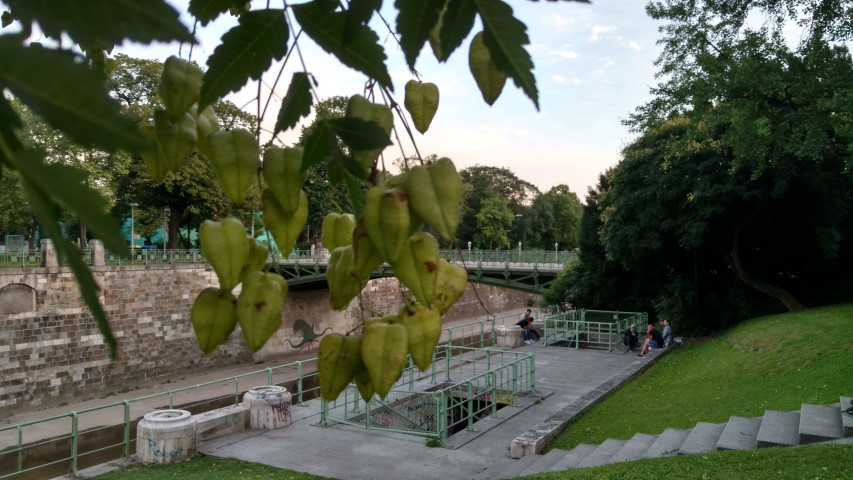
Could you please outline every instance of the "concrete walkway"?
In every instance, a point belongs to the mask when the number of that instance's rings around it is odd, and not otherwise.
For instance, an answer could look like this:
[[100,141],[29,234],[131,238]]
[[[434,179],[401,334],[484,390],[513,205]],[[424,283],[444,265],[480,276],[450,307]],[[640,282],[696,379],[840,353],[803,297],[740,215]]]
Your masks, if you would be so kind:
[[[580,412],[605,396],[614,388],[656,360],[660,351],[639,359],[636,354],[586,349],[575,350],[563,347],[544,347],[535,343],[515,350],[536,352],[536,389],[546,397],[540,402],[528,402],[520,406],[509,406],[498,411],[501,421],[483,420],[493,424],[479,426],[484,432],[460,442],[450,439],[451,444],[463,443],[455,448],[428,448],[423,438],[374,431],[338,424],[326,427],[318,426],[320,401],[310,401],[306,407],[293,407],[294,422],[290,427],[272,431],[248,431],[202,443],[198,450],[207,455],[244,460],[339,479],[408,479],[487,479],[500,477],[518,461],[510,458],[510,444],[519,436],[545,436],[547,428],[557,428],[552,419],[563,418],[566,422],[573,417],[560,414],[567,411]],[[468,431],[457,435],[472,436]],[[588,404],[581,409],[579,403]]]

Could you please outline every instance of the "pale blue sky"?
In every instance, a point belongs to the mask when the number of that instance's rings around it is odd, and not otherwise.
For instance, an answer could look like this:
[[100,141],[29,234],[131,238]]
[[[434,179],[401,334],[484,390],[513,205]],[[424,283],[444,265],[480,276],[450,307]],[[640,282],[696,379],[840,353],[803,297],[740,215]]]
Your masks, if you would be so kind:
[[[557,184],[568,184],[583,201],[588,186],[596,184],[598,174],[618,162],[620,149],[633,138],[620,123],[635,107],[648,99],[649,88],[654,82],[654,61],[659,52],[657,26],[644,12],[645,0],[596,0],[590,5],[565,2],[509,0],[517,16],[528,25],[531,43],[527,48],[533,58],[540,95],[541,111],[537,112],[532,104],[510,80],[494,106],[489,107],[483,100],[467,67],[467,40],[446,64],[438,64],[427,45],[416,65],[423,80],[436,83],[441,93],[439,111],[425,136],[415,132],[415,139],[422,155],[435,154],[453,159],[458,168],[479,164],[511,168],[519,178],[529,181],[544,191]],[[361,93],[365,77],[342,66],[303,36],[300,41],[307,68],[319,81],[318,93],[321,98]],[[373,26],[385,44],[398,101],[402,102],[403,86],[412,76],[404,65],[401,53],[381,22],[373,22]],[[194,49],[193,58],[202,64],[215,47],[221,34],[237,22],[226,14],[197,34],[201,44]],[[178,52],[178,45],[160,45],[155,48],[124,48],[129,55],[163,59]],[[240,106],[257,93],[257,82],[229,98]],[[283,96],[292,71],[302,66],[291,60],[276,93]],[[401,156],[399,145],[385,150],[386,164]],[[394,25],[393,1],[386,0],[385,17]],[[281,101],[274,102],[267,122],[271,127]],[[293,142],[297,133],[279,135],[284,143]],[[264,79],[271,85],[278,70],[277,66]],[[405,140],[402,147],[408,156],[415,152]],[[182,11],[186,0],[170,0]],[[183,56],[189,51],[184,45]],[[255,105],[247,108],[254,113]]]

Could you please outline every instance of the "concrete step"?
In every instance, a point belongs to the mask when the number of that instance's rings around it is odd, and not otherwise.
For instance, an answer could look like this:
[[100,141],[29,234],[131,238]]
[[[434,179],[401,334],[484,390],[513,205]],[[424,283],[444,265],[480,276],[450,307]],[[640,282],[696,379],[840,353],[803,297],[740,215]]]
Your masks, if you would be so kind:
[[597,445],[585,444],[580,444],[573,449],[565,456],[551,467],[548,471],[563,471],[567,469],[575,467],[597,448]]
[[790,412],[766,410],[756,439],[757,447],[762,448],[778,446],[795,446],[799,444],[799,431],[800,411]]
[[751,418],[732,416],[727,423],[717,442],[716,447],[717,450],[751,450],[757,448],[757,436],[763,417]]
[[611,439],[607,439],[576,466],[579,468],[583,468],[604,465],[609,463],[614,454],[618,452],[627,442],[626,440]]
[[679,450],[678,454],[695,454],[708,452],[716,448],[716,445],[725,427],[725,424],[715,424],[699,422],[691,431],[683,443]]
[[643,458],[656,458],[678,454],[681,446],[691,431],[690,429],[675,429],[669,428],[659,435],[657,439],[649,448]]
[[636,460],[642,458],[648,450],[651,445],[658,439],[658,435],[653,435],[637,433],[615,454],[613,456],[610,463],[615,463],[619,462]]
[[503,479],[512,479],[519,476],[520,472],[538,460],[542,456],[538,455],[527,455],[517,460],[516,460],[492,478]]
[[841,410],[838,405],[832,406],[824,406],[809,404],[802,404],[799,427],[799,444],[806,444],[842,438],[842,429]]
[[569,451],[560,449],[553,449],[544,455],[538,455],[539,459],[520,473],[519,476],[527,476],[536,474],[547,471],[560,460],[570,453]]
[[842,433],[844,438],[853,437],[853,398],[849,397],[841,397],[840,401],[842,420]]

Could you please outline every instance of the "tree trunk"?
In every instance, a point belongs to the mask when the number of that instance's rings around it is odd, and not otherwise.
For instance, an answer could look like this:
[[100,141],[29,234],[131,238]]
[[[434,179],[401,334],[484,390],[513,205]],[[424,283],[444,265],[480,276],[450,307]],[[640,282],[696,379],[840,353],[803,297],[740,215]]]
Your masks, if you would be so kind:
[[38,223],[34,216],[32,221],[30,237],[29,238],[29,250],[34,251],[38,249],[38,247],[36,244],[36,238],[38,227]]
[[174,205],[169,205],[168,234],[168,249],[174,250],[178,248],[178,243],[180,232],[180,225],[186,210],[186,206]]
[[791,312],[804,310],[805,306],[798,301],[791,293],[780,287],[768,283],[760,279],[753,275],[745,268],[741,259],[739,248],[739,233],[741,227],[751,216],[735,228],[733,238],[731,258],[730,262],[737,277],[749,286],[779,301]]
[[86,224],[81,221],[79,224],[79,233],[80,247],[82,251],[88,247],[87,228]]

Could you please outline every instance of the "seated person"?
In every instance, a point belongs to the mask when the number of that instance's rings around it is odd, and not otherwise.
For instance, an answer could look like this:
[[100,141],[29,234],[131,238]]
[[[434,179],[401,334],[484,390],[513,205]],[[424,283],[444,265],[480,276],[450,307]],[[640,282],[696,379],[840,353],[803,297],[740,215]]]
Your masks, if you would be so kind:
[[647,329],[647,337],[642,347],[641,352],[638,356],[643,356],[647,353],[650,348],[662,348],[664,344],[663,343],[663,338],[661,334],[658,330],[654,328],[653,324],[648,324]]
[[522,328],[522,336],[525,344],[529,345],[539,340],[540,336],[532,327],[533,317],[530,309],[528,309],[525,314],[525,316],[516,324]]
[[629,351],[633,351],[639,344],[639,340],[637,328],[635,324],[632,324],[629,329],[624,332],[623,341],[624,345],[628,347]]
[[663,344],[668,347],[674,344],[674,337],[670,323],[668,319],[662,319],[661,324],[663,327],[662,337],[663,339]]

